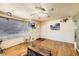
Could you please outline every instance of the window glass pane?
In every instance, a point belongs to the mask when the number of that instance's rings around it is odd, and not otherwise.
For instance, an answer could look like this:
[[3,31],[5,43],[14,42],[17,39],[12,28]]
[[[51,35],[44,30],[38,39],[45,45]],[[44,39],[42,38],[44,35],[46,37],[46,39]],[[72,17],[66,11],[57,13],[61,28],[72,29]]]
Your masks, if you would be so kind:
[[6,18],[0,18],[0,38],[10,38],[11,36],[11,38],[15,36],[18,37],[18,36],[27,35],[28,29],[29,31],[28,22],[24,22],[13,20],[12,19],[6,20]]

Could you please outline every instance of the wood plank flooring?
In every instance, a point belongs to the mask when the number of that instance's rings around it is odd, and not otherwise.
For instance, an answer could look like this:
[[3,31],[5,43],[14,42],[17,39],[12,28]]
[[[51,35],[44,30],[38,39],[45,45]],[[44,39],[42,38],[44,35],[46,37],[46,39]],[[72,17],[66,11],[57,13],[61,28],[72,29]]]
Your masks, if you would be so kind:
[[[32,46],[31,46],[34,50],[36,49],[37,50],[39,51],[38,54],[39,52],[44,53],[48,55],[52,54],[50,55],[55,56],[79,56],[78,52],[74,49],[73,44],[64,42],[56,41],[55,40],[43,39],[39,38],[41,39],[38,39],[32,42]],[[29,45],[27,43],[23,43],[21,44],[20,44],[10,48],[4,50],[4,53],[1,55],[8,56],[22,56],[26,54],[27,54],[28,49]],[[34,49],[34,48],[35,48],[35,49]]]
[[78,54],[76,50],[72,48],[66,47],[62,46],[64,47],[60,47],[57,54],[59,56],[78,56]]
[[5,49],[3,55],[6,56],[24,56],[22,55],[27,54],[27,50],[28,46],[26,43],[22,43],[20,44],[7,49]]
[[[59,55],[64,56],[78,56],[78,54],[76,50],[74,48],[73,44],[69,43],[63,42],[52,40],[47,39],[45,40],[44,38],[44,40],[40,38],[40,39],[37,40],[33,42],[32,46],[33,44],[33,48],[34,47],[42,52],[44,52],[48,54],[48,53],[52,53],[51,54],[51,55],[56,56],[61,56]],[[49,55],[50,55],[50,54],[49,54]]]

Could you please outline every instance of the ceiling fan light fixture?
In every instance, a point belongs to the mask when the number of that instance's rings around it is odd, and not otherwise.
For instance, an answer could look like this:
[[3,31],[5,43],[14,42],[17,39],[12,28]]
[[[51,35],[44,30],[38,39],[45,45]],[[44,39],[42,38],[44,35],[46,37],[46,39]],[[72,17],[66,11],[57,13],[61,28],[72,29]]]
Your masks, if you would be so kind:
[[45,18],[49,16],[48,14],[44,13],[40,13],[39,12],[38,17],[43,18]]

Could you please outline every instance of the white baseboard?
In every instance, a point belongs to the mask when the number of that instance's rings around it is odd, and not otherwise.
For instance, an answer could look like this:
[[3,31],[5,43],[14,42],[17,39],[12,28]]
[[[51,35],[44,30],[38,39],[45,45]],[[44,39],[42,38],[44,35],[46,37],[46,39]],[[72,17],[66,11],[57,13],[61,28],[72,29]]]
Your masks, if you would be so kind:
[[78,52],[79,50],[79,48],[78,50],[77,45],[75,41],[74,44],[74,50],[75,48]]
[[78,53],[79,51],[79,49],[77,48]]

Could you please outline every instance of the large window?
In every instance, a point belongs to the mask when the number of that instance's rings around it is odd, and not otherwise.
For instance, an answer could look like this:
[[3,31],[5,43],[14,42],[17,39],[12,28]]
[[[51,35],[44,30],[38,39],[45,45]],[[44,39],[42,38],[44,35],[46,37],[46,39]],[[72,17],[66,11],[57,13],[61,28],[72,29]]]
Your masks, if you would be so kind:
[[8,38],[16,36],[16,37],[22,35],[26,35],[29,29],[28,24],[28,22],[23,22],[10,19],[2,18],[0,16],[0,38],[2,38],[4,40],[3,38]]

